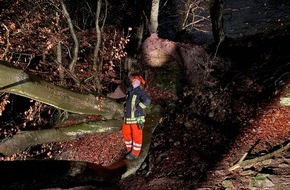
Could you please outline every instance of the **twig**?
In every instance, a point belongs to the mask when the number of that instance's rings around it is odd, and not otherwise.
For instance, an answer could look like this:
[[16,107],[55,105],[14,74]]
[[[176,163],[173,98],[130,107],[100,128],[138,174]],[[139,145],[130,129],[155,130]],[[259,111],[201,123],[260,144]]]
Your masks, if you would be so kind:
[[252,145],[250,149],[249,148],[248,152],[246,152],[236,164],[230,168],[229,167],[229,171],[235,170],[236,169],[240,167],[240,165],[245,159],[249,153],[251,153],[254,148],[260,141],[260,139],[258,140],[253,144],[255,145]]
[[243,160],[245,159],[247,155],[245,155],[249,153],[248,152],[244,154],[242,158],[239,161],[239,162],[228,169],[230,171],[232,171],[238,168],[255,163],[260,162],[275,156],[276,155],[290,148],[290,142],[289,142],[284,146],[283,146],[275,151],[272,152],[264,155],[262,156],[256,157],[252,159],[247,160]]
[[6,30],[6,34],[7,42],[5,50],[1,57],[2,61],[3,59],[6,55],[9,50],[10,42],[9,40],[10,36],[10,32],[7,26],[3,23],[1,23],[1,26],[5,28]]
[[248,154],[248,152],[246,152],[237,163],[228,169],[230,171],[232,171],[239,168],[244,160]]
[[92,93],[92,91],[83,84],[72,72],[71,74],[71,71],[67,69],[60,63],[56,60],[53,61],[59,66],[66,72],[67,72],[74,81],[75,82],[85,89],[88,93]]

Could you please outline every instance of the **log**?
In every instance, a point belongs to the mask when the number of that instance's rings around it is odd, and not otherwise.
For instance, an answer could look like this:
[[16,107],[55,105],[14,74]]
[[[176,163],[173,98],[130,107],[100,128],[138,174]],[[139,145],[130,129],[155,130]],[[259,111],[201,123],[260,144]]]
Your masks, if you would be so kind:
[[123,105],[118,103],[114,100],[103,96],[95,96],[91,94],[85,94],[72,91],[59,86],[54,85],[39,78],[29,73],[15,67],[8,63],[4,61],[0,61],[0,92],[5,92],[14,94],[29,98],[52,106],[59,109],[68,111],[72,113],[92,115],[100,115],[107,119],[121,119],[123,115]]
[[105,167],[91,163],[79,161],[51,160],[37,160],[15,161],[4,161],[0,162],[0,172],[1,170],[0,177],[1,181],[0,185],[0,189],[10,190],[14,189],[21,190],[29,190],[51,188],[69,188],[79,186],[91,185],[98,188],[109,187],[112,189],[116,189],[116,183],[120,180],[125,178],[135,173],[144,161],[148,154],[150,146],[152,135],[157,126],[162,120],[162,111],[161,106],[157,105],[152,108],[151,112],[147,115],[144,131],[143,146],[139,157],[134,160],[121,160],[116,162],[109,166]]
[[0,185],[0,189],[11,190],[37,190],[47,188],[53,188],[58,187],[67,188],[86,185],[91,185],[97,187],[104,187],[113,186],[113,184],[120,180],[121,174],[126,171],[126,165],[124,164],[117,167],[104,167],[94,164],[87,162],[78,161],[56,160],[28,160],[24,161],[0,161],[0,168],[2,172],[0,174],[1,181]]
[[280,97],[280,105],[285,106],[290,106],[290,85],[289,85],[285,88],[285,92],[286,92],[284,96]]
[[[91,184],[105,184],[125,178],[135,173],[144,161],[148,154],[150,146],[152,135],[155,129],[162,120],[162,108],[158,105],[153,105],[148,113],[143,134],[143,143],[141,152],[138,158],[134,160],[121,160],[107,167],[102,167],[91,163],[67,161],[62,162],[56,161],[50,161],[50,163],[43,163],[47,161],[22,161],[0,162],[0,171],[10,171],[0,175],[1,181],[6,181],[0,185],[0,189],[9,189],[13,188],[20,189],[35,189],[51,187],[64,187]],[[58,86],[53,85],[41,79],[14,67],[5,61],[0,61],[0,92],[7,92],[26,97],[72,113],[92,115],[100,115],[109,120],[105,122],[107,127],[103,124],[98,130],[107,131],[119,129],[121,125],[114,122],[113,118],[120,122],[123,115],[123,105],[117,103],[113,100],[109,98],[74,92]],[[86,125],[92,126],[85,122],[82,126],[78,124],[73,134],[70,132],[74,126],[59,129],[43,130],[26,133],[22,132],[14,136],[13,139],[7,139],[0,144],[0,152],[7,154],[18,151],[32,145],[31,142],[35,141],[38,143],[46,143],[50,141],[54,138],[53,142],[75,137],[77,133],[85,134]],[[12,147],[13,151],[8,150]]]
[[83,135],[96,133],[111,132],[116,132],[121,130],[121,120],[109,120],[107,121],[100,121],[83,123],[66,127],[61,128],[45,129],[33,131],[21,131],[11,137],[8,137],[0,142],[0,153],[6,156],[10,156],[17,153],[22,151],[32,146],[45,143],[58,142],[76,139]]
[[146,118],[145,126],[143,130],[143,140],[141,152],[138,158],[134,160],[124,160],[127,166],[127,171],[122,175],[122,179],[123,179],[131,175],[135,174],[145,160],[149,152],[150,144],[151,144],[152,136],[156,128],[161,121],[162,123],[162,110],[161,106],[157,105],[155,105],[152,109],[151,113],[148,113],[148,115]]

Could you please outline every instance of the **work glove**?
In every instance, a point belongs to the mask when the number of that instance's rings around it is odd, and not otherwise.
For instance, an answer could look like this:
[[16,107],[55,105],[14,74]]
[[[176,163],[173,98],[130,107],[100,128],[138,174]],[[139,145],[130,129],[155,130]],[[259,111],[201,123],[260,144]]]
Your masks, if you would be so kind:
[[141,130],[143,130],[144,126],[144,123],[142,122],[138,123],[136,124],[138,124],[138,128]]
[[137,124],[139,129],[142,130],[143,130],[144,126],[144,123],[142,119],[138,119],[137,117]]

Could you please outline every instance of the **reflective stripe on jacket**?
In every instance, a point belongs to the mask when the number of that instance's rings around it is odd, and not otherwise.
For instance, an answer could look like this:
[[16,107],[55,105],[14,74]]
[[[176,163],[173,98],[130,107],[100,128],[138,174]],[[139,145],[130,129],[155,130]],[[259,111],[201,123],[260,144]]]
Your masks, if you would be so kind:
[[145,119],[145,114],[146,116],[145,108],[149,106],[151,102],[151,100],[144,90],[143,90],[140,86],[133,89],[132,87],[128,89],[125,106],[124,121],[128,124],[130,124],[137,123],[137,119],[143,121],[144,123]]

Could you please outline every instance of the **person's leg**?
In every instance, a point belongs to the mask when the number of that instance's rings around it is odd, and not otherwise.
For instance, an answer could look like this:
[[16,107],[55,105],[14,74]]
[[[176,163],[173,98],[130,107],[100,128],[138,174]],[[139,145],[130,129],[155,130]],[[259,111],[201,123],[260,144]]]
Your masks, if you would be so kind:
[[136,156],[140,156],[139,155],[141,151],[142,143],[142,137],[143,133],[141,129],[139,129],[138,124],[133,124],[131,125],[133,141],[132,154]]
[[128,124],[123,123],[122,126],[122,131],[124,142],[126,146],[127,152],[128,153],[132,151],[132,146],[133,142],[132,135],[131,126]]

